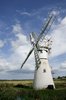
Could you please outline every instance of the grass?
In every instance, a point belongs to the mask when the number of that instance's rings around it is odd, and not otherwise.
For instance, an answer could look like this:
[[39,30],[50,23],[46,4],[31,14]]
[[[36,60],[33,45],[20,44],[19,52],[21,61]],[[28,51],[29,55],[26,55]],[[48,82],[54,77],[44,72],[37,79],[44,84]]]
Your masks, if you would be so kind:
[[34,81],[30,80],[26,80],[20,81],[22,80],[18,81],[19,80],[15,81],[16,80],[9,81],[5,81],[7,80],[0,81],[0,100],[66,100],[66,79],[56,79],[55,81],[54,79],[56,88],[55,90],[48,90],[48,89],[36,91],[32,88],[32,82]]

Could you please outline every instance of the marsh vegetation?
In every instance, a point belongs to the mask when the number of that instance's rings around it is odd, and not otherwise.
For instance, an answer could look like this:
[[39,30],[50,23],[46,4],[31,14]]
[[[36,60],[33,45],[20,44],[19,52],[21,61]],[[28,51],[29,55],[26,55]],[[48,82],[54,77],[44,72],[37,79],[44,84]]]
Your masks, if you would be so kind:
[[10,81],[2,80],[0,82],[0,100],[66,100],[66,78],[62,79],[56,79],[54,80],[56,88],[55,90],[51,90],[47,89],[36,91],[32,88],[32,85],[33,81],[31,80],[8,80]]

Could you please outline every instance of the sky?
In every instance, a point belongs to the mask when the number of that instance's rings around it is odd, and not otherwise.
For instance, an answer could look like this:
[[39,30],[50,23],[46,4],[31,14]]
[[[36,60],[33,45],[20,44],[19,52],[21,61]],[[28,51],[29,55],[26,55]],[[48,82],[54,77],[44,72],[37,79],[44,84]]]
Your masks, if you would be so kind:
[[29,34],[32,32],[36,32],[37,35],[39,35],[42,28],[42,26],[45,22],[48,17],[49,14],[52,10],[56,12],[57,14],[56,18],[49,31],[48,34],[52,39],[52,46],[51,55],[50,53],[48,60],[49,58],[49,63],[52,68],[52,69],[54,72],[54,76],[66,76],[66,0],[0,0],[0,79],[27,79],[31,78],[31,80],[34,76],[35,64],[34,56],[33,52],[32,54],[27,61],[24,66],[23,69],[20,69],[21,65],[29,51],[32,47],[30,41]]

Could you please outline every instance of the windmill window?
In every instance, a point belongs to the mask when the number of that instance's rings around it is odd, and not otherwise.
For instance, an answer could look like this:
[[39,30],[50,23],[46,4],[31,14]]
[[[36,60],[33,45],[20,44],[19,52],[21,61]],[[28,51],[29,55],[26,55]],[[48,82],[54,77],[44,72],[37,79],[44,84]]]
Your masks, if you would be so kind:
[[46,71],[46,69],[43,69],[44,74]]
[[42,50],[40,50],[38,51],[42,53]]

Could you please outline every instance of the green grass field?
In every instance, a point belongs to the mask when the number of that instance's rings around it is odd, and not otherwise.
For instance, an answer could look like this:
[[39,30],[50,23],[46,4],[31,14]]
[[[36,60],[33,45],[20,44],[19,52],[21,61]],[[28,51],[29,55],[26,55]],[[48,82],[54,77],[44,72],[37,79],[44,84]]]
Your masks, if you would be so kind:
[[13,80],[9,81],[3,80],[0,81],[0,100],[66,100],[66,79],[56,79],[54,80],[56,88],[55,90],[48,90],[48,89],[36,91],[32,88],[32,85],[33,81],[31,80]]

